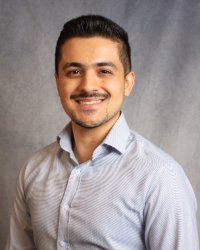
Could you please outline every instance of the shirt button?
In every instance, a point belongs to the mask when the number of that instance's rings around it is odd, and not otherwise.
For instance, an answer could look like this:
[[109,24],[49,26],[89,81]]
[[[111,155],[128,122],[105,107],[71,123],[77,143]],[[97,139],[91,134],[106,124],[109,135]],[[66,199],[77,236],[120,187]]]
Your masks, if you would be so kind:
[[65,249],[69,247],[69,244],[63,241],[59,241],[59,245],[64,248],[65,246]]
[[81,174],[81,170],[79,168],[77,171],[76,169],[76,174],[79,175]]
[[60,240],[59,244],[62,248],[63,247],[67,244],[65,242],[61,241]]
[[64,208],[64,209],[68,211],[69,209],[69,205],[65,205]]

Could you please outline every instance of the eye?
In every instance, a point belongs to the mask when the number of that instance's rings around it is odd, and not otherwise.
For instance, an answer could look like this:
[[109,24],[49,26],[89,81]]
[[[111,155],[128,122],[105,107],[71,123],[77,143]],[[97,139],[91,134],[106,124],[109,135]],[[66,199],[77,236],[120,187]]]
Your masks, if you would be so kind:
[[101,69],[100,72],[100,74],[105,75],[113,74],[112,73],[112,71],[107,69]]
[[72,69],[74,70],[70,70],[66,72],[66,76],[73,77],[75,77],[81,75],[81,70],[77,69]]

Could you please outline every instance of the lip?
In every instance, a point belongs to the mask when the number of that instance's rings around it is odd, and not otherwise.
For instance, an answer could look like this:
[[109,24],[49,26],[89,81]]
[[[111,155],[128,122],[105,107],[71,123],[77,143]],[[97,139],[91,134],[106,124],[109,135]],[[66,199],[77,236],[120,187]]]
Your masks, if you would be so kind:
[[79,100],[78,103],[85,105],[91,105],[96,104],[102,102],[102,100],[87,100],[89,101],[83,100]]
[[74,101],[79,109],[81,110],[88,111],[93,111],[100,108],[104,102],[105,101],[111,96],[107,93],[102,93],[94,91],[86,92],[86,91],[84,92],[76,93],[71,95],[70,99]]
[[92,110],[96,109],[104,102],[106,98],[102,98],[102,97],[100,98],[76,98],[75,101],[79,106],[81,109],[86,110]]

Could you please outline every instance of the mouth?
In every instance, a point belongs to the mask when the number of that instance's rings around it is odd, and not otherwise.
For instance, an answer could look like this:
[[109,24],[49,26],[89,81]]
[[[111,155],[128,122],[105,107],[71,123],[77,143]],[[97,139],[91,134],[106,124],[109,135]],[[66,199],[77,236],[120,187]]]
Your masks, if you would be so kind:
[[82,111],[93,111],[99,109],[101,104],[105,101],[105,97],[104,99],[100,98],[102,99],[94,98],[85,98],[81,99],[75,99],[75,100],[79,107]]
[[77,102],[77,103],[83,107],[87,108],[90,107],[95,107],[95,105],[97,105],[101,103],[106,100],[109,96],[108,94],[104,94],[90,93],[80,93],[79,95],[75,95],[71,96],[71,100],[72,99]]
[[85,105],[90,105],[97,104],[103,101],[104,100],[100,99],[98,100],[89,100],[91,101],[87,100],[75,100],[79,103]]

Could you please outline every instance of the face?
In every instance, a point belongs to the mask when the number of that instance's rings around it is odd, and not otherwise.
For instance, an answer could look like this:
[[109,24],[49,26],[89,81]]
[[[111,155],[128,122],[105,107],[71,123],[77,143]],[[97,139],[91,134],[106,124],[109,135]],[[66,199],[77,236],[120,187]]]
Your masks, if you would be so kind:
[[73,124],[86,128],[95,128],[108,123],[112,125],[118,119],[123,101],[125,96],[129,95],[133,86],[134,78],[133,71],[125,75],[123,66],[119,56],[119,44],[116,42],[106,38],[98,37],[93,37],[91,38],[71,38],[65,42],[61,49],[61,59],[58,66],[58,74],[55,75],[59,95],[60,95],[61,102],[65,111],[71,119]]

